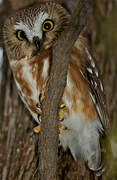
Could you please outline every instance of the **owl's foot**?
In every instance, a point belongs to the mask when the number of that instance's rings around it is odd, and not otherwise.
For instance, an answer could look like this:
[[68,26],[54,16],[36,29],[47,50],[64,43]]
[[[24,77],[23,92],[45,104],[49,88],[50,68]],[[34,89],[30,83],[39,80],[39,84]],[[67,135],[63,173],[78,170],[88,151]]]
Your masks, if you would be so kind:
[[59,125],[59,131],[62,130],[68,129],[64,126],[65,125],[60,124]]
[[60,109],[62,109],[66,107],[64,103],[63,102],[60,106]]
[[39,102],[35,105],[39,108],[41,108],[41,103],[44,99],[45,97],[45,92],[42,90],[39,96]]
[[[36,126],[34,129],[33,129],[36,134],[40,133],[41,129],[41,125]],[[65,126],[60,124],[59,127],[59,132],[61,130],[65,130],[67,128]]]
[[[39,109],[41,107],[41,103],[39,102],[43,101],[43,100],[45,97],[44,91],[43,90],[40,94],[39,99],[39,101],[37,105]],[[41,125],[39,125],[35,127],[34,130],[35,133],[40,133],[41,127]],[[64,116],[63,113],[60,112],[59,115],[59,121],[63,121],[64,120]],[[60,124],[59,127],[59,131],[67,128],[65,126]],[[41,115],[42,114],[38,114],[38,119],[40,124],[41,122],[41,118],[42,120]],[[66,107],[65,104],[61,104],[60,107],[60,109],[64,109]]]
[[36,134],[40,133],[41,129],[41,125],[39,125],[37,126],[33,129]]
[[38,119],[40,125],[42,119],[41,114],[38,114]]
[[59,121],[63,121],[64,120],[64,116],[63,113],[59,113]]
[[39,96],[39,102],[42,102],[44,100],[45,96],[45,92],[42,90]]
[[[62,112],[59,112],[59,121],[63,121],[64,120],[64,116]],[[60,110],[65,108],[66,107],[64,103],[63,102],[60,106]]]

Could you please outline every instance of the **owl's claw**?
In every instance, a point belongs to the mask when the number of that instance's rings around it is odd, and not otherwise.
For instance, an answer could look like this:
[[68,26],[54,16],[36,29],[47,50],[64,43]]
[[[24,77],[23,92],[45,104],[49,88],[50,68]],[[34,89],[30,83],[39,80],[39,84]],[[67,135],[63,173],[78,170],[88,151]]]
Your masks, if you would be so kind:
[[64,120],[64,116],[63,113],[59,113],[59,121],[63,121]]
[[[43,90],[40,94],[39,99],[39,101],[37,105],[36,105],[39,109],[41,107],[41,103],[45,97],[45,94]],[[34,130],[35,133],[40,133],[41,127],[41,125],[39,125],[35,127]],[[60,112],[59,115],[59,121],[63,121],[64,120],[64,116],[63,113]],[[66,127],[65,126],[60,124],[59,127],[59,131],[62,130],[66,129]],[[64,103],[60,105],[60,109],[64,109],[66,107]],[[40,124],[41,122],[41,114],[38,114],[38,120]]]
[[40,124],[42,119],[41,117],[41,114],[38,114],[38,120]]
[[37,126],[33,129],[36,134],[40,133],[41,129],[41,125],[39,125]]
[[[34,132],[37,134],[39,134],[41,130],[41,125],[39,125],[34,128]],[[61,130],[65,130],[67,128],[65,126],[60,124],[59,127],[59,132]]]
[[59,125],[59,132],[61,130],[65,130],[66,128],[64,125],[60,124]]
[[39,96],[39,101],[36,105],[37,108],[40,109],[41,112],[41,103],[45,97],[45,94],[43,90],[42,90]]
[[35,105],[39,108],[41,107],[41,103],[39,102]]
[[[63,113],[59,112],[59,121],[63,121],[64,120],[64,116]],[[63,102],[60,106],[60,109],[64,109],[66,107],[64,103]]]
[[60,109],[62,109],[66,107],[64,103],[63,102],[60,106]]
[[42,102],[44,100],[45,96],[45,92],[42,90],[39,96],[39,102]]

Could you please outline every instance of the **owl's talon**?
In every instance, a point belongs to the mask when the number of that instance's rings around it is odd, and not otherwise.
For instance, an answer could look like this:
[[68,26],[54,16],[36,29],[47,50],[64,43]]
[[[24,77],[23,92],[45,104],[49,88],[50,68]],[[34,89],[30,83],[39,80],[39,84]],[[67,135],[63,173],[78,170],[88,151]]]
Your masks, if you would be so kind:
[[45,92],[42,90],[39,96],[39,102],[42,102],[44,100],[45,96]]
[[60,106],[61,110],[62,109],[66,107],[64,103],[63,102]]
[[33,129],[36,134],[40,133],[41,129],[41,125],[39,125],[37,126]]
[[41,103],[45,97],[45,95],[44,91],[41,91],[40,95],[39,96],[39,101],[36,105],[36,107],[40,109],[40,113],[41,111]]
[[64,116],[63,113],[59,113],[59,120],[62,121],[64,120]]
[[39,108],[41,107],[41,103],[39,102],[35,105]]
[[38,113],[38,120],[40,124],[42,119],[41,114],[40,113],[39,115]]
[[60,124],[59,125],[59,130],[65,130],[66,128],[64,125]]
[[[41,130],[41,125],[36,126],[34,129],[33,129],[36,134],[39,134]],[[65,130],[67,128],[65,126],[60,124],[59,126],[59,130]]]

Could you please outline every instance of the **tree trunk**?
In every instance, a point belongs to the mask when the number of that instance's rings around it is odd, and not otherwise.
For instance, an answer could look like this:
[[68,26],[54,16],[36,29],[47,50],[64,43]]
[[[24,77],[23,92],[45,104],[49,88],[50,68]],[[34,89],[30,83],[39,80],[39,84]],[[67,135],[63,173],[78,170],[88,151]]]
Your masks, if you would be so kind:
[[[9,66],[7,58],[4,52],[4,60],[2,66],[2,79],[0,83],[1,86],[0,91],[0,180],[35,180],[39,179],[39,174],[38,170],[39,166],[39,155],[40,147],[43,144],[38,144],[38,135],[33,134],[33,128],[35,125],[33,120],[29,114],[18,96],[15,84]],[[101,71],[105,88],[108,106],[110,114],[113,130],[113,139],[117,142],[116,133],[117,127],[116,123],[117,113],[117,95],[116,93],[117,85],[116,81],[117,75],[116,44],[117,44],[116,32],[117,26],[115,26],[116,22],[117,12],[116,1],[110,0],[109,1],[105,0],[106,1],[97,0],[96,5],[88,23],[86,34],[89,40],[91,46],[95,53],[94,54],[97,60],[99,67]],[[69,151],[64,152],[62,148],[59,148],[58,153],[58,175],[60,180],[88,180],[99,179],[96,177],[87,169],[82,159],[80,159],[76,162],[73,160]],[[37,0],[24,0],[19,1],[17,0],[4,0],[0,7],[0,22],[4,21],[4,18],[13,11],[31,4]],[[108,172],[104,174],[103,179],[117,179],[116,168],[117,167],[114,161],[109,167]],[[0,42],[4,41],[0,35]],[[0,44],[3,48],[2,43]],[[53,119],[57,116],[55,115]]]

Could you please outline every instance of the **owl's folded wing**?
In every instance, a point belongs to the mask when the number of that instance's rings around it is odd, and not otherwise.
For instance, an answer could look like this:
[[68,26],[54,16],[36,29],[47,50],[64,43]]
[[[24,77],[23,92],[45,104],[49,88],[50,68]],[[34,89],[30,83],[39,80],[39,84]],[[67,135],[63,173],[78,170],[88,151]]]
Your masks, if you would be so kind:
[[[87,45],[85,43],[82,37],[80,37],[79,42],[80,43],[77,47],[79,51],[80,55],[80,58],[78,60],[80,64],[81,69],[80,70],[81,73],[83,77],[86,81],[88,85],[89,89],[90,96],[92,100],[96,110],[99,118],[102,124],[104,129],[108,131],[109,127],[110,127],[109,122],[109,118],[106,104],[104,91],[103,84],[102,84],[100,76],[95,63],[91,54],[89,50]],[[83,52],[83,56],[82,54]]]
[[86,80],[87,81],[90,92],[90,95],[93,102],[98,115],[101,122],[104,128],[104,129],[108,129],[109,127],[109,120],[106,104],[104,90],[103,85],[101,81],[100,76],[92,57],[88,49],[86,47],[85,50],[87,54],[88,58],[86,59],[86,63],[84,64],[82,64],[83,71],[82,71]]

